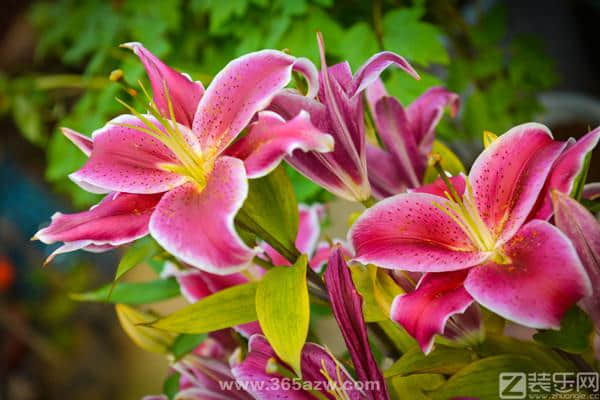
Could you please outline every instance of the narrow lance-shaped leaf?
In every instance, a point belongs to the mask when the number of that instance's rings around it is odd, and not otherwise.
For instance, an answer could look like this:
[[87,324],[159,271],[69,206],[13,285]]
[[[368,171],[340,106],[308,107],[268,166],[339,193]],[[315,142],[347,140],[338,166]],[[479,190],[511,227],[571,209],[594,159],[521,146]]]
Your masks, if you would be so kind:
[[151,327],[140,325],[156,319],[155,315],[137,310],[134,308],[121,304],[116,304],[115,309],[121,325],[126,334],[140,347],[145,350],[152,352],[163,353],[167,353],[173,342],[175,335],[169,332],[161,331]]
[[154,256],[160,249],[156,242],[151,237],[146,237],[135,242],[124,254],[119,263],[115,276],[115,281],[119,280],[124,274]]
[[222,290],[195,303],[185,307],[164,318],[154,321],[150,325],[156,328],[172,332],[192,334],[205,333],[238,325],[250,322],[256,321],[257,317],[255,305],[257,283],[247,283]]
[[[104,302],[117,303],[133,305],[148,304],[165,300],[180,295],[179,286],[174,278],[162,279],[146,282],[123,282],[107,284],[95,290],[82,293],[74,293],[69,296],[74,300],[79,301]],[[112,290],[112,295],[108,295]]]
[[242,208],[236,216],[236,224],[241,228],[260,237],[288,259],[296,257],[297,253],[294,245],[297,233],[299,220],[298,213],[298,206],[292,185],[283,167],[279,166],[267,176],[257,179],[250,180],[248,196]]
[[309,298],[306,277],[307,258],[303,254],[292,267],[279,267],[269,270],[259,283],[256,293],[256,311],[261,328],[276,353],[281,359],[292,367],[298,376],[301,376],[300,362],[302,349],[306,340],[309,326],[310,312]]

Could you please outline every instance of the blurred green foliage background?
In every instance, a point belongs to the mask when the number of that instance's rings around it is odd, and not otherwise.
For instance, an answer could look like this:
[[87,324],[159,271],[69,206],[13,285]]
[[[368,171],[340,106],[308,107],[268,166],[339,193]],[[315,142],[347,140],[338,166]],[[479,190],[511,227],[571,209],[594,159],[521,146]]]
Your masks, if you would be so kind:
[[[439,137],[468,159],[480,145],[480,138],[484,129],[500,133],[514,124],[529,120],[541,109],[535,95],[556,83],[557,78],[551,61],[536,38],[507,36],[507,12],[500,3],[484,9],[479,2],[434,0],[397,1],[385,0],[363,1],[307,0],[111,0],[34,1],[27,14],[39,34],[35,50],[35,62],[17,74],[0,73],[0,112],[12,117],[24,137],[35,145],[45,148],[47,159],[46,179],[59,191],[70,195],[78,208],[90,204],[96,199],[78,188],[65,177],[83,163],[83,155],[59,133],[57,126],[68,126],[87,135],[124,110],[115,100],[115,96],[125,96],[123,87],[108,80],[109,73],[116,68],[124,69],[126,84],[135,87],[144,74],[142,65],[134,55],[118,46],[122,42],[139,41],[165,61],[208,85],[212,76],[234,57],[263,48],[287,49],[292,55],[309,57],[318,64],[315,31],[323,31],[330,63],[347,59],[355,70],[374,53],[381,50],[391,50],[403,55],[416,67],[422,78],[419,82],[398,71],[387,72],[384,77],[391,93],[407,104],[431,85],[444,85],[462,95],[463,107],[457,120],[444,120],[438,131]],[[293,178],[301,201],[306,201],[323,195],[318,188],[294,174]]]

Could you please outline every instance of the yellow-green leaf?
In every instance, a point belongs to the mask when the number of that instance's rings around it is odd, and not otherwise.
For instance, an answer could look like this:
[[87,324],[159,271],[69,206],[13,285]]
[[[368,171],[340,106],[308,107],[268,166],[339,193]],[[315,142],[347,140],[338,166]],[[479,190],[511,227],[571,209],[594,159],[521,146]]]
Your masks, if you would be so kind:
[[452,374],[476,360],[477,356],[472,351],[465,349],[452,348],[438,345],[430,354],[426,355],[423,352],[418,346],[413,347],[408,351],[404,353],[400,359],[384,372],[384,374],[387,378],[398,375],[405,375],[415,373],[425,373]]
[[399,400],[432,400],[426,393],[439,387],[444,384],[445,380],[444,376],[439,374],[414,374],[416,375],[404,376],[396,376],[389,380],[389,385],[393,398]]
[[204,333],[239,325],[257,320],[255,302],[257,283],[248,283],[225,289],[181,309],[166,317],[153,322],[150,326],[172,332],[194,334]]
[[156,316],[152,314],[140,311],[132,307],[118,303],[115,308],[118,318],[123,329],[130,338],[141,348],[148,351],[164,354],[169,352],[176,335],[172,333],[163,331],[150,327],[141,325],[155,320]]
[[496,400],[500,398],[499,391],[499,379],[500,373],[507,372],[516,372],[527,373],[542,370],[543,367],[536,363],[530,357],[511,355],[499,355],[476,361],[473,363],[463,368],[450,378],[447,382],[430,394],[431,398],[435,400],[444,400],[459,397],[474,397],[483,400]]
[[355,286],[363,298],[363,314],[367,322],[377,322],[389,319],[389,313],[392,301],[398,295],[404,293],[402,289],[396,284],[390,276],[381,269],[373,265],[366,266],[368,267],[358,266],[351,267],[352,275]]
[[259,283],[256,293],[256,311],[260,325],[266,337],[278,356],[293,368],[297,375],[301,377],[300,363],[301,353],[308,333],[310,313],[308,289],[306,279],[307,258],[303,254],[292,267],[279,267],[269,270]]

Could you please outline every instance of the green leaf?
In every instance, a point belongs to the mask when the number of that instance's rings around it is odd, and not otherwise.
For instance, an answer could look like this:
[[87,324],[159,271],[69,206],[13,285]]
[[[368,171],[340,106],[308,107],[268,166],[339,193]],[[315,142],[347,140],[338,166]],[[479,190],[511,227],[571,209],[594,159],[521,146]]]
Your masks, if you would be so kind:
[[464,397],[477,398],[481,400],[496,400],[500,398],[499,392],[499,377],[500,373],[513,371],[523,373],[533,372],[539,370],[539,366],[531,359],[525,356],[507,355],[499,355],[476,361],[460,370],[445,383],[441,387],[430,393],[431,398],[435,400],[444,400],[459,397]]
[[533,336],[534,340],[551,347],[556,347],[572,353],[582,353],[590,349],[590,336],[593,330],[593,324],[588,315],[577,306],[573,306],[564,316],[561,322],[560,330],[541,330]]
[[259,283],[256,293],[256,311],[261,328],[278,356],[285,362],[291,366],[299,377],[301,376],[300,364],[301,352],[307,337],[309,325],[310,314],[309,297],[306,278],[307,258],[303,254],[292,267],[279,267],[269,270]]
[[162,331],[151,327],[140,325],[157,319],[155,315],[137,310],[134,308],[119,303],[115,307],[119,321],[123,329],[130,338],[141,348],[148,351],[164,354],[168,352],[175,338],[173,333]]
[[378,324],[384,331],[388,337],[394,344],[397,349],[404,353],[408,351],[413,348],[417,347],[418,345],[415,339],[407,333],[405,329],[389,319],[386,320],[378,322]]
[[174,373],[165,380],[163,384],[163,392],[169,400],[174,400],[175,396],[179,390],[180,373]]
[[379,306],[375,297],[373,284],[368,267],[357,265],[350,267],[354,284],[357,290],[363,298],[363,314],[366,322],[375,322],[387,320],[388,317]]
[[396,97],[405,107],[432,86],[437,86],[445,84],[438,78],[420,70],[418,71],[421,79],[417,80],[412,77],[402,70],[391,70],[390,73],[391,77],[386,83],[386,87],[392,95]]
[[286,32],[277,46],[277,48],[285,48],[289,49],[291,54],[301,55],[310,59],[316,63],[319,59],[318,48],[316,38],[316,31],[322,32],[324,37],[327,53],[342,56],[345,50],[340,44],[344,36],[344,31],[337,21],[322,9],[310,6],[309,10],[304,18],[294,18],[290,29]]
[[152,323],[151,326],[168,331],[180,333],[195,334],[205,333],[242,324],[257,321],[255,302],[257,283],[248,283],[231,287],[204,298],[169,315]]
[[175,340],[171,348],[171,352],[175,358],[177,360],[181,358],[194,350],[199,344],[203,342],[207,335],[205,332],[200,334],[180,334]]
[[361,266],[351,267],[352,276],[356,287],[363,298],[363,314],[367,322],[376,322],[388,319],[388,314],[392,301],[397,295],[404,294],[404,292],[387,273],[373,265],[369,265],[365,267]]
[[69,296],[74,300],[81,301],[119,303],[132,305],[149,304],[165,300],[180,295],[179,285],[173,277],[168,279],[162,279],[146,282],[120,282],[115,285],[111,283],[92,291],[81,293],[74,293]]
[[383,19],[383,31],[384,29],[383,41],[385,49],[396,52],[414,62],[425,65],[432,63],[440,63],[445,64],[449,62],[448,54],[442,43],[442,33],[434,25],[421,21],[425,10],[421,7],[396,9],[387,13]]
[[439,387],[444,384],[445,380],[444,375],[434,374],[416,374],[404,377],[396,376],[389,380],[390,384],[390,389],[393,395],[392,399],[403,400],[432,400],[426,393]]
[[494,333],[488,332],[484,341],[473,348],[481,358],[488,357],[500,354],[507,354],[525,356],[531,359],[545,371],[564,371],[573,368],[570,363],[555,352],[549,351],[547,347],[531,341],[523,341],[504,336],[502,332]]
[[583,193],[584,187],[586,183],[590,165],[591,161],[592,152],[591,151],[586,154],[584,159],[583,166],[580,171],[580,173],[576,176],[570,196],[579,201],[580,201]]
[[357,70],[363,63],[379,50],[377,43],[377,39],[371,27],[365,22],[358,22],[348,29],[341,40],[341,47],[345,50],[344,55],[345,59],[349,62],[353,70]]
[[427,355],[417,346],[404,353],[401,358],[388,369],[384,373],[385,377],[388,378],[397,375],[404,375],[416,373],[452,374],[476,360],[477,356],[471,351],[464,349],[454,348],[437,345],[433,351]]
[[236,221],[239,227],[260,237],[288,259],[293,258],[297,255],[295,243],[298,227],[298,206],[292,185],[283,167],[279,166],[270,174],[262,178],[250,180],[248,196],[242,208],[236,217]]
[[135,267],[141,264],[152,257],[160,251],[160,248],[156,242],[150,237],[146,237],[136,241],[133,245],[130,246],[121,259],[117,268],[114,280],[117,281],[126,273]]

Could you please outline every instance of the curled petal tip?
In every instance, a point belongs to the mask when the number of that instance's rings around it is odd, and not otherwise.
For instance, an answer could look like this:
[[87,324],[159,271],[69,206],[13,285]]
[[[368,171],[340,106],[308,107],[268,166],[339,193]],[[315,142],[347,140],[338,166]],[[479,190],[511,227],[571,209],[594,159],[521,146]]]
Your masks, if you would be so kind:
[[56,255],[52,254],[51,255],[47,257],[44,261],[42,265],[42,267],[46,267],[47,265],[51,263],[55,256]]
[[120,44],[119,47],[124,48],[131,49],[129,50],[135,51],[136,48],[141,46],[143,47],[141,43],[139,42],[127,42]]

